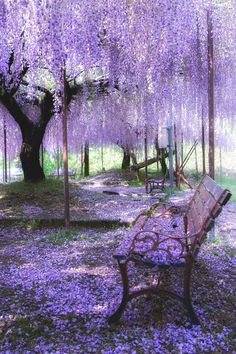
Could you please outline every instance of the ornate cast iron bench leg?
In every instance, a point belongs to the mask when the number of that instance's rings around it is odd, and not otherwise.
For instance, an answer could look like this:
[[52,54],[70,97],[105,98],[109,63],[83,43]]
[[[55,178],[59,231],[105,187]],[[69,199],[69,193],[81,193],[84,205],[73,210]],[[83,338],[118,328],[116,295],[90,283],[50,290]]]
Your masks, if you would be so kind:
[[199,319],[198,318],[192,305],[191,296],[190,285],[191,287],[191,277],[193,265],[193,259],[189,257],[188,258],[185,266],[184,277],[184,303],[188,312],[192,324],[199,325],[200,323]]
[[127,261],[121,262],[119,258],[117,259],[122,279],[123,289],[123,291],[122,300],[118,308],[113,315],[110,316],[108,320],[109,323],[115,323],[119,321],[124,311],[129,300],[129,284],[127,272]]

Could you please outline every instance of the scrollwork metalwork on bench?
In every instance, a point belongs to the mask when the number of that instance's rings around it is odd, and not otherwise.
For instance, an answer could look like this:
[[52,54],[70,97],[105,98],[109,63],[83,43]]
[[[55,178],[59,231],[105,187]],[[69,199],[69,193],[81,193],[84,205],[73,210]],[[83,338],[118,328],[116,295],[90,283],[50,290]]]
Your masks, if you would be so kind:
[[143,256],[148,256],[152,261],[161,262],[161,263],[169,261],[171,262],[176,261],[181,258],[184,258],[186,253],[186,237],[173,237],[171,236],[167,237],[160,234],[152,230],[142,230],[137,233],[134,237],[129,250],[131,254],[132,253],[139,254]]

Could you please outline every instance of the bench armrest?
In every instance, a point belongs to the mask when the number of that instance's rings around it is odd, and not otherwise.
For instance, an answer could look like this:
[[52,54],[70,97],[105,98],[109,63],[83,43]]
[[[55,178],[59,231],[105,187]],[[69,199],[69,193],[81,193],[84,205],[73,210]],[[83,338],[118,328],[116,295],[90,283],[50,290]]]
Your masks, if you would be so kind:
[[126,254],[121,255],[117,254],[114,254],[113,257],[117,260],[118,264],[126,264],[131,261],[132,262],[136,263],[134,264],[139,264],[143,265],[143,264],[151,268],[155,267],[156,265],[157,264],[151,261],[152,260],[146,259],[145,260],[144,255],[133,252],[128,253],[130,254],[124,255]]
[[183,214],[184,212],[183,207],[181,206],[177,206],[173,205],[169,207],[166,210],[160,214],[156,216],[155,215],[155,219],[162,217],[166,214],[175,215]]
[[161,253],[165,253],[168,257],[173,258],[181,258],[185,257],[187,250],[188,246],[187,241],[187,237],[185,236],[175,237],[177,236],[170,236],[162,235],[159,233],[152,230],[142,230],[137,233],[134,237],[131,244],[130,249],[130,254],[138,254],[143,256],[156,254]]

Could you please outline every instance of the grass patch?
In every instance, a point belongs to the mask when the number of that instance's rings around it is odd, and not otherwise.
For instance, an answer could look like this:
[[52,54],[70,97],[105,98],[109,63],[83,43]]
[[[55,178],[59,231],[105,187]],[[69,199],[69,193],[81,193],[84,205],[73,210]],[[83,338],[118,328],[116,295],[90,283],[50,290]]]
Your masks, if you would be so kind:
[[49,179],[48,179],[35,183],[21,181],[3,185],[3,189],[6,193],[7,195],[11,196],[18,195],[18,193],[21,197],[28,196],[26,197],[31,196],[39,197],[46,194],[54,194],[63,189],[63,181],[61,180],[53,179],[55,180]]
[[218,176],[217,175],[216,180],[223,188],[229,189],[232,194],[231,200],[232,202],[236,202],[236,177]]
[[52,232],[49,236],[44,238],[43,241],[47,241],[48,242],[56,245],[60,245],[66,242],[71,241],[75,238],[75,233],[69,230],[60,230],[56,232]]
[[11,327],[11,331],[10,338],[9,339],[13,342],[11,343],[17,342],[18,339],[23,337],[28,344],[30,344],[31,340],[43,336],[47,337],[50,334],[48,333],[49,329],[53,327],[53,321],[49,318],[44,318],[41,316],[38,318],[33,319],[29,317],[25,316],[17,315],[14,320],[11,326],[11,324],[11,323],[5,327],[3,333],[8,330],[9,330],[10,325]]
[[143,182],[142,181],[132,180],[134,181],[129,181],[128,184],[128,186],[133,187],[138,187],[143,185]]
[[68,242],[73,241],[80,241],[88,239],[91,241],[95,241],[97,240],[97,236],[95,235],[91,235],[84,233],[78,233],[78,231],[72,230],[65,230],[61,229],[61,230],[53,232],[46,237],[45,236],[42,240],[43,242],[47,242],[56,245],[61,245]]

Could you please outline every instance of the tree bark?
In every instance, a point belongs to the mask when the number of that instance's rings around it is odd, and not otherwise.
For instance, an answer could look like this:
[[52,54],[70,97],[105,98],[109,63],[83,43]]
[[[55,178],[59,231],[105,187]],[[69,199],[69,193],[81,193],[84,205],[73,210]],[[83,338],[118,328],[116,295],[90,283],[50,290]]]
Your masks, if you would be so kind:
[[45,179],[45,175],[42,168],[40,164],[40,147],[44,133],[37,128],[33,127],[24,132],[22,132],[23,140],[21,148],[20,157],[21,162],[24,175],[24,181],[36,182]]
[[165,177],[168,173],[168,170],[167,165],[165,160],[167,156],[167,153],[165,148],[162,148],[158,151],[162,152],[160,154],[160,161],[162,173]]
[[123,155],[122,166],[121,165],[122,170],[126,170],[126,169],[130,168],[131,156],[130,150],[127,148],[123,148],[122,146],[123,151]]

